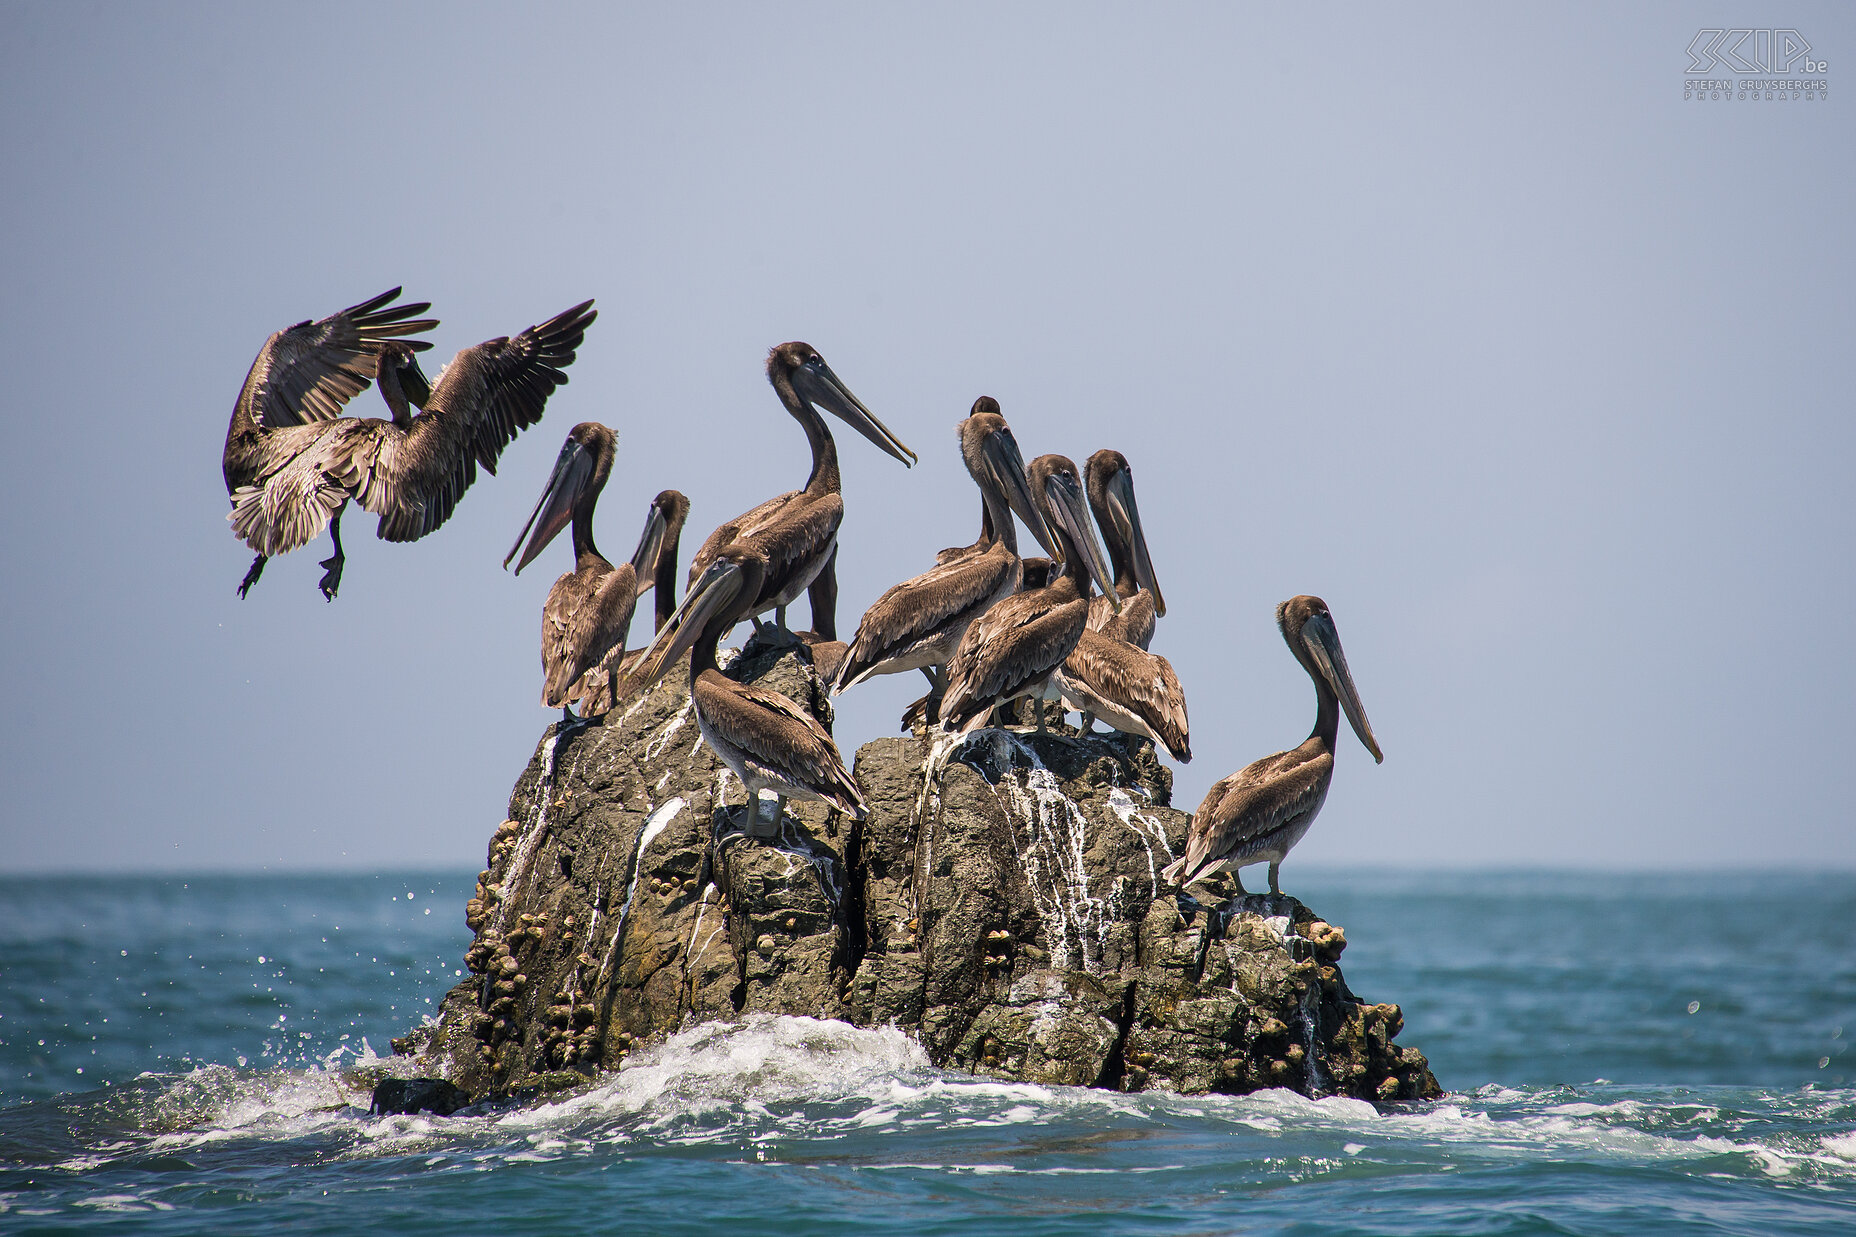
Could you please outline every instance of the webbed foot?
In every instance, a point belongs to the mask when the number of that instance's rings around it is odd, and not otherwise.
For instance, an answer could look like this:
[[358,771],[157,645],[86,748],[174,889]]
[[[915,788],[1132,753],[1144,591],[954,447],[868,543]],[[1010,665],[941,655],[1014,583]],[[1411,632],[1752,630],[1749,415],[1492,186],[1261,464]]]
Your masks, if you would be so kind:
[[323,561],[318,564],[327,570],[319,582],[319,588],[327,601],[335,600],[341,579],[345,556],[339,554]]
[[248,591],[259,579],[267,561],[267,556],[260,554],[255,557],[250,567],[238,587],[237,592],[240,599],[244,599]]

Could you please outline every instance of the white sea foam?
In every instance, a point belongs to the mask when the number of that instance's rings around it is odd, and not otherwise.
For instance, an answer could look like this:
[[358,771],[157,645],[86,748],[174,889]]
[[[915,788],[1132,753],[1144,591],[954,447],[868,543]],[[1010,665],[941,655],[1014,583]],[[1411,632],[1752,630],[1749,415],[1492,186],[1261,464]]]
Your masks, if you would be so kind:
[[[552,1160],[637,1144],[752,1148],[755,1159],[793,1141],[897,1140],[898,1160],[916,1161],[921,1138],[944,1138],[970,1128],[1011,1140],[1008,1130],[1225,1130],[1238,1157],[1300,1173],[1322,1173],[1365,1161],[1410,1163],[1414,1156],[1436,1168],[1545,1160],[1613,1164],[1663,1163],[1696,1175],[1781,1181],[1856,1180],[1856,1129],[1826,1134],[1806,1142],[1770,1134],[1761,1111],[1716,1116],[1700,1129],[1691,1123],[1699,1106],[1493,1088],[1437,1103],[1385,1109],[1346,1096],[1314,1099],[1280,1088],[1237,1097],[1134,1094],[989,1079],[934,1069],[919,1043],[895,1028],[861,1029],[840,1022],[759,1014],[731,1023],[704,1023],[637,1049],[623,1067],[578,1094],[514,1109],[475,1109],[456,1116],[367,1116],[367,1084],[377,1073],[412,1074],[416,1060],[359,1056],[367,1075],[346,1072],[341,1058],[308,1070],[236,1071],[213,1065],[170,1080],[151,1103],[143,1124],[174,1130],[137,1143],[165,1150],[308,1138],[336,1139],[338,1156],[451,1155],[462,1164]],[[116,1153],[101,1145],[65,1165],[75,1174]],[[936,1170],[975,1173],[985,1166],[956,1157]],[[1067,1167],[994,1165],[1001,1171],[1073,1171]],[[1831,1104],[1825,1115],[1847,1110],[1847,1098]],[[881,1157],[869,1167],[898,1166]]]

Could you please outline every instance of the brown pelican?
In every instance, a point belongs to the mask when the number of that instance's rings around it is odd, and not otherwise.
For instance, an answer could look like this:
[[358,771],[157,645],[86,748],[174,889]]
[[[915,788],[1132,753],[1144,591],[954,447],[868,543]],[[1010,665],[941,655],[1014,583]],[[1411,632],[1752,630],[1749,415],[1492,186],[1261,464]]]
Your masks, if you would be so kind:
[[[677,559],[681,535],[690,507],[689,499],[677,490],[664,490],[652,500],[638,549],[634,553],[633,563],[642,563],[655,545],[655,562],[650,583],[640,576],[640,589],[655,589],[654,631],[661,631],[675,611]],[[583,716],[603,714],[616,704],[627,678],[644,657],[646,647],[624,651],[615,649],[585,675],[569,695],[579,698]]]
[[[222,460],[228,494],[236,497],[240,489],[266,483],[303,448],[314,443],[324,427],[338,419],[345,405],[374,381],[385,345],[399,342],[414,374],[418,372],[410,353],[430,349],[431,342],[402,338],[436,328],[437,319],[406,320],[431,308],[429,303],[390,304],[402,291],[397,287],[318,321],[304,321],[271,335],[250,368],[230,421]],[[337,487],[315,491],[283,506],[301,523],[271,542],[289,549],[307,543],[333,518],[334,557],[321,563],[327,570],[320,587],[332,600],[340,573],[339,515],[348,495]],[[241,599],[261,573],[267,555],[282,549],[260,552],[238,589]],[[423,376],[405,383],[423,389]],[[386,387],[381,388],[391,408],[394,401]]]
[[[1031,462],[1027,479],[1065,570],[1041,589],[1020,592],[1003,600],[970,623],[947,666],[945,694],[939,714],[943,732],[967,733],[984,725],[994,706],[1027,694],[1039,699],[1055,698],[1050,678],[1074,649],[1088,619],[1091,576],[1105,589],[1111,588],[1106,565],[1091,528],[1075,466],[1064,456],[1044,455]],[[1045,728],[1039,711],[1039,730]]]
[[1150,646],[1156,618],[1165,615],[1165,603],[1154,574],[1134,494],[1131,470],[1123,454],[1106,448],[1091,455],[1085,469],[1088,498],[1115,573],[1114,593],[1121,599],[1120,614],[1115,613],[1105,597],[1092,602],[1088,627],[1145,649]]
[[[783,493],[717,528],[698,551],[688,573],[691,586],[729,545],[748,546],[763,562],[759,596],[747,599],[740,617],[753,618],[773,608],[777,627],[786,632],[785,606],[810,587],[832,559],[843,512],[836,446],[815,405],[840,417],[892,456],[911,466],[917,457],[858,401],[813,348],[798,341],[775,346],[767,361],[767,375],[781,401],[806,432],[812,451],[812,470],[804,490]],[[814,613],[814,631],[835,633],[835,617]],[[814,600],[835,599],[835,583],[814,593]]]
[[1384,759],[1359,700],[1331,615],[1322,599],[1305,595],[1292,598],[1277,607],[1277,622],[1287,644],[1315,684],[1318,708],[1314,730],[1300,747],[1260,759],[1213,785],[1191,820],[1186,855],[1167,868],[1165,876],[1180,888],[1222,869],[1229,869],[1235,879],[1244,864],[1268,861],[1270,893],[1279,894],[1279,868],[1284,857],[1308,830],[1322,806],[1332,778],[1339,712],[1344,711],[1355,734],[1379,763]]
[[[338,535],[339,515],[349,498],[380,517],[377,536],[387,541],[414,541],[444,524],[481,464],[488,473],[518,431],[538,421],[594,317],[589,300],[515,336],[493,339],[459,353],[430,387],[412,356],[417,343],[394,338],[394,332],[429,329],[430,323],[393,323],[424,305],[378,310],[397,290],[316,323],[299,325],[272,337],[254,364],[227,431],[225,470],[235,531],[258,555],[239,588],[241,598],[258,578],[268,557],[303,546],[328,524],[336,547],[320,586],[330,600],[337,594],[344,558]],[[393,419],[339,417],[341,405],[366,384],[360,358],[369,354]]]
[[655,504],[633,559],[615,566],[600,553],[593,540],[593,521],[598,499],[610,475],[615,456],[616,434],[603,424],[585,421],[570,431],[541,497],[504,562],[505,569],[520,550],[517,575],[571,522],[576,568],[555,580],[544,606],[541,654],[544,673],[543,706],[562,708],[564,724],[576,722],[568,706],[585,692],[584,678],[616,649],[621,655],[639,594],[654,583],[665,525]]
[[[787,797],[822,801],[861,820],[866,806],[830,735],[809,713],[781,693],[735,682],[719,672],[716,653],[721,635],[747,615],[764,590],[765,561],[751,544],[726,545],[693,584],[674,615],[652,643],[638,669],[635,689],[647,687],[661,678],[684,650],[690,650],[691,695],[702,738],[747,788],[748,832],[768,836],[778,834]],[[770,823],[759,821],[758,800],[763,788],[776,791],[776,810]]]
[[1083,713],[1083,733],[1090,733],[1097,717],[1119,731],[1144,737],[1164,746],[1176,761],[1190,762],[1189,725],[1183,690],[1168,659],[1101,631],[1085,630],[1051,681],[1067,708]]
[[1013,513],[1017,513],[1042,543],[1052,541],[1030,493],[1021,454],[995,399],[981,397],[958,427],[961,456],[983,497],[982,537],[971,547],[940,552],[936,568],[888,589],[865,614],[833,684],[834,694],[875,675],[921,670],[929,679],[932,697],[940,695],[942,685],[940,673],[973,620],[1020,589],[1021,571]]

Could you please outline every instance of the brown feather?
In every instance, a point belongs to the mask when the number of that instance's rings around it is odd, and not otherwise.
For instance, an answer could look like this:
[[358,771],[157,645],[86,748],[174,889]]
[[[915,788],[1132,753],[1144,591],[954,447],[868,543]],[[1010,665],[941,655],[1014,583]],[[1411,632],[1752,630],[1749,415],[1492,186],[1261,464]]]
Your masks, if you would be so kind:
[[1123,722],[1144,727],[1133,732],[1160,741],[1177,761],[1190,762],[1189,726],[1183,690],[1170,663],[1165,658],[1097,631],[1084,631],[1054,679],[1068,708],[1090,713],[1124,730]]
[[[1325,798],[1333,770],[1333,756],[1319,737],[1312,737],[1298,748],[1265,757],[1212,785],[1191,821],[1186,855],[1169,870],[1169,877],[1182,887],[1222,866],[1238,867],[1255,859],[1280,858],[1273,844],[1295,841],[1313,820]],[[1293,830],[1295,837],[1284,839]]]

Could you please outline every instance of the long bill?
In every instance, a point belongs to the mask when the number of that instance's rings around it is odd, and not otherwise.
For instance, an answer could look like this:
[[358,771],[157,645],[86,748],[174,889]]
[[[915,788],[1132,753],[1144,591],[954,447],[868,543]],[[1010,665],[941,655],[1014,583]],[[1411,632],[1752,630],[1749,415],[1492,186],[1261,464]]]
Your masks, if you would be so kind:
[[[1089,517],[1083,492],[1073,475],[1066,472],[1054,472],[1044,481],[1048,510],[1076,550],[1084,559],[1087,570],[1108,598],[1115,613],[1120,613],[1120,602],[1102,550]],[[1077,565],[1066,562],[1066,570],[1073,570]]]
[[731,613],[742,599],[748,583],[748,574],[741,565],[724,557],[713,561],[686,594],[683,601],[647,649],[631,681],[625,685],[624,694],[628,695],[654,685],[681,656],[693,646],[712,622]]
[[842,382],[820,357],[799,368],[799,393],[810,402],[836,415],[857,430],[882,450],[911,467],[919,457],[880,422]]
[[570,439],[563,446],[546,487],[503,564],[505,569],[523,546],[524,537],[530,539],[514,572],[518,575],[572,519],[574,508],[595,471],[595,454],[576,440]]
[[1109,511],[1122,541],[1128,546],[1132,561],[1131,565],[1138,584],[1149,591],[1154,599],[1156,615],[1164,618],[1167,609],[1156,579],[1143,529],[1130,475],[1125,470],[1117,469],[1106,485]]
[[431,398],[431,384],[418,362],[415,351],[424,350],[418,347],[422,343],[426,349],[432,346],[426,341],[402,341],[412,350],[397,375],[403,392],[410,403],[423,411]]
[[636,593],[639,597],[654,586],[657,562],[665,540],[668,524],[663,512],[654,502],[649,508],[646,523],[636,550],[630,560],[637,580]]
[[1000,429],[988,434],[982,442],[980,452],[985,478],[983,485],[989,482],[996,495],[1002,498],[1048,554],[1061,559],[1061,552],[1032,495],[1021,453],[1009,429]]
[[1383,755],[1368,722],[1331,617],[1318,613],[1307,620],[1302,629],[1305,644],[1337,698],[1355,734],[1379,764],[1383,762]]

